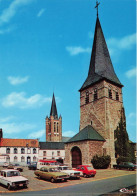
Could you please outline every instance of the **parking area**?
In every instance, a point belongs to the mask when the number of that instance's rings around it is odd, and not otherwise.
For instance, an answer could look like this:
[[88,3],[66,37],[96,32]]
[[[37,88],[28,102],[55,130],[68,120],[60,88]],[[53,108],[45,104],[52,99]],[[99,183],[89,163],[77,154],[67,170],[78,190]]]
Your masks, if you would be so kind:
[[[112,169],[108,169],[96,170],[97,172],[96,176],[94,177],[87,178],[81,177],[82,178],[78,180],[78,179],[69,180],[66,182],[60,182],[52,183],[48,181],[42,179],[38,179],[35,175],[33,170],[28,170],[27,166],[26,168],[25,166],[23,172],[21,172],[21,176],[22,175],[27,178],[28,178],[29,182],[28,188],[26,189],[11,190],[10,192],[16,191],[14,192],[31,191],[36,191],[50,189],[57,188],[65,186],[69,186],[77,184],[85,183],[93,181],[101,180],[109,178],[113,178],[119,176],[127,175],[131,174],[135,174],[137,172],[135,171],[120,170]],[[0,193],[5,192],[9,192],[8,189],[0,184]],[[0,171],[2,169],[4,169],[0,167]]]

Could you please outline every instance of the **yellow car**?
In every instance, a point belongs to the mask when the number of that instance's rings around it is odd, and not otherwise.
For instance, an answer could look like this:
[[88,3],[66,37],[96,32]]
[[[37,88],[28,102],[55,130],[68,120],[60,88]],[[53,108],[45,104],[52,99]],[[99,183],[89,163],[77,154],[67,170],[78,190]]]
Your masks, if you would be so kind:
[[57,181],[66,181],[68,180],[70,176],[67,174],[63,172],[61,172],[56,168],[52,166],[45,166],[47,167],[43,167],[39,170],[37,170],[34,172],[37,177],[38,175],[39,180],[41,178],[47,180],[49,180],[53,183]]

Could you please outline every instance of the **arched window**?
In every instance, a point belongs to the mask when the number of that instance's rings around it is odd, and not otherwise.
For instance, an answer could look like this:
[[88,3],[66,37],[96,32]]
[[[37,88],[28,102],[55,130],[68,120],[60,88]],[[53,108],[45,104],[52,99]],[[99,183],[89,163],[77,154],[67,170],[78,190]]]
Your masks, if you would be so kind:
[[31,153],[31,149],[29,148],[27,148],[27,153],[30,154]]
[[57,124],[57,134],[58,132],[58,122]]
[[48,131],[50,134],[51,130],[51,123],[49,123],[49,129]]
[[21,154],[25,154],[25,149],[23,148],[21,148]]
[[34,163],[35,161],[36,163],[37,159],[34,155],[33,160]]
[[36,154],[36,148],[33,148],[33,154]]
[[111,89],[108,90],[109,94],[109,98],[113,99],[112,98],[112,93]]
[[94,101],[98,99],[98,96],[97,89],[94,89]]
[[14,154],[17,154],[17,148],[14,148]]
[[25,162],[25,157],[23,155],[21,158],[21,162]]
[[85,104],[88,104],[89,102],[89,91],[86,91],[86,92]]
[[54,132],[56,132],[56,122],[54,122]]
[[18,158],[17,160],[17,156],[14,157],[14,162],[17,162]]
[[6,150],[6,154],[10,154],[10,148],[7,148]]
[[119,95],[117,91],[116,93],[116,100],[120,101],[119,100]]

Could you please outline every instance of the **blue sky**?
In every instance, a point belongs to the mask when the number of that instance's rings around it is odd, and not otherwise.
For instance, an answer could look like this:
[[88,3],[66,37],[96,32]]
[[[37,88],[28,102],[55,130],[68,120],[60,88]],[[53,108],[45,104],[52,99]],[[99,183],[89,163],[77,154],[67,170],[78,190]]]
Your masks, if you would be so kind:
[[[0,126],[3,130],[5,138],[40,138],[41,141],[45,141],[45,117],[50,114],[51,101],[54,90],[58,113],[62,115],[63,120],[62,124],[63,128],[63,135],[71,137],[79,131],[80,107],[80,96],[78,91],[87,77],[93,40],[96,18],[95,0],[4,0],[0,0],[0,93]],[[99,13],[99,17],[104,34],[110,53],[112,62],[116,73],[123,85],[123,100],[125,109],[129,139],[135,142],[136,138],[136,55],[135,51],[136,47],[136,26],[135,22],[136,14],[136,0],[100,0]]]

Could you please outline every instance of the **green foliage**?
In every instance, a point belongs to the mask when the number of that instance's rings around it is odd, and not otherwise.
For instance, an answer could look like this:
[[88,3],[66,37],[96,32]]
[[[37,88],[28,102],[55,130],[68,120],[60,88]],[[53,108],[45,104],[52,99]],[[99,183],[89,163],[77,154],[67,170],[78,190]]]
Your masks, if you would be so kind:
[[122,157],[118,157],[116,163],[117,161],[117,165],[118,164],[122,162],[129,162],[129,157],[125,157],[121,156]]
[[115,151],[116,153],[119,157],[118,162],[121,158],[121,161],[124,157],[126,160],[126,161],[133,162],[135,161],[135,156],[133,147],[129,144],[129,139],[128,134],[126,130],[126,124],[124,108],[122,108],[122,113],[121,118],[119,124],[114,132],[115,142]]
[[96,155],[92,158],[91,163],[92,163],[94,168],[97,169],[107,169],[109,166],[111,161],[111,157],[109,155],[105,156],[100,156]]

